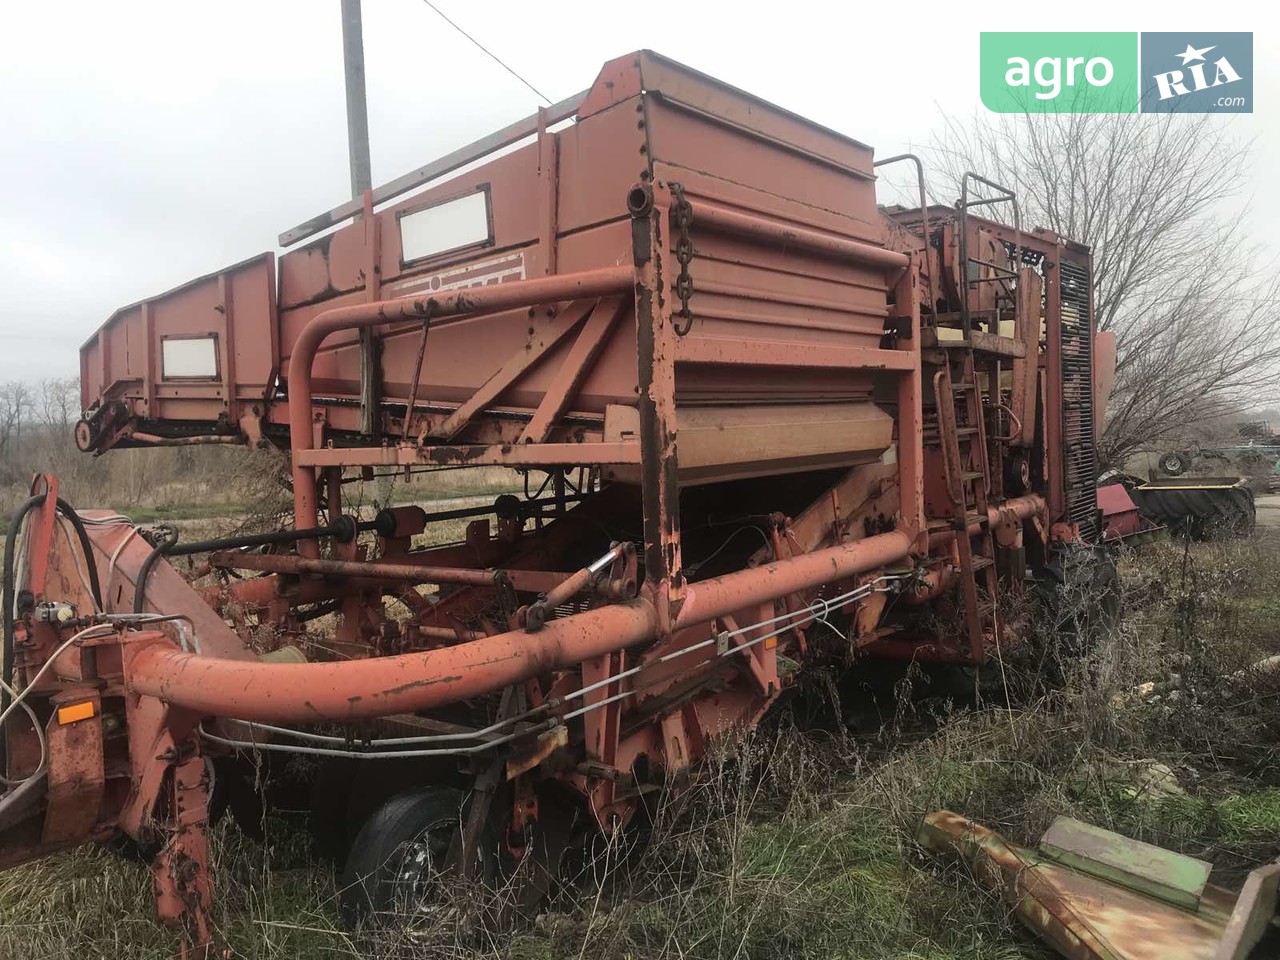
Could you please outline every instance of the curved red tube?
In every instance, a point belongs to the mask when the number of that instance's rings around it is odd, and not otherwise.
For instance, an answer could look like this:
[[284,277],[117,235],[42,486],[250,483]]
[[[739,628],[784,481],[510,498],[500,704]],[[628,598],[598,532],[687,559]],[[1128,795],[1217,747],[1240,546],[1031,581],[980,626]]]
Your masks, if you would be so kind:
[[[335,308],[321,313],[307,323],[293,345],[288,368],[288,398],[296,529],[308,529],[317,526],[316,478],[314,469],[298,464],[298,453],[312,447],[312,366],[320,344],[334,332],[407,320],[438,319],[504,311],[514,308],[603,296],[631,289],[634,282],[634,269],[629,266],[615,266],[577,273],[563,274],[459,291],[436,298],[390,300]],[[300,541],[298,549],[301,555],[315,558],[318,554],[314,541]]]

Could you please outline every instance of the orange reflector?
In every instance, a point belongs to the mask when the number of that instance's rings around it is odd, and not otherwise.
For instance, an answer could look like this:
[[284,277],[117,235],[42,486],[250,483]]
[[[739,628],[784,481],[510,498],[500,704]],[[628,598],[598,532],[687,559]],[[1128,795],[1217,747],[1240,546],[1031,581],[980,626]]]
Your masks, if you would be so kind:
[[64,725],[78,721],[91,718],[95,715],[95,708],[93,700],[60,707],[57,711],[58,724]]
[[775,636],[769,638],[764,641],[764,646],[766,650],[774,649],[777,646],[778,638]]

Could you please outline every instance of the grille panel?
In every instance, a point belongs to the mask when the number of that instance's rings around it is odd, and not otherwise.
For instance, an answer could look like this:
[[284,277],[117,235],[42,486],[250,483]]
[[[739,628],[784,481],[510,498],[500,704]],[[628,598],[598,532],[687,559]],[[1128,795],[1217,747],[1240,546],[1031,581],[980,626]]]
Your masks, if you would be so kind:
[[1092,380],[1093,361],[1090,313],[1090,278],[1088,269],[1080,264],[1062,261],[1060,265],[1062,396],[1062,417],[1065,499],[1069,521],[1079,525],[1080,532],[1090,543],[1100,540],[1096,493],[1097,460],[1095,443]]

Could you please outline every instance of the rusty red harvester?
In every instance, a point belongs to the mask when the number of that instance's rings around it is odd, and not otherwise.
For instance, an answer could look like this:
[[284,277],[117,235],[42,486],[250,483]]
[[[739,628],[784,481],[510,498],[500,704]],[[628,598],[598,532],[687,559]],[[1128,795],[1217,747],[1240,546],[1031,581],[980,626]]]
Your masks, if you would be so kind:
[[[285,255],[264,254],[116,312],[81,349],[84,452],[162,445],[270,444],[291,454],[293,522],[277,532],[197,543],[64,502],[55,477],[40,477],[15,518],[5,557],[4,795],[0,796],[0,867],[124,835],[152,857],[159,914],[195,946],[213,939],[206,829],[212,785],[243,756],[312,758],[346,855],[344,904],[354,916],[387,907],[425,861],[468,874],[501,863],[536,860],[544,888],[563,851],[586,835],[616,830],[720,742],[749,730],[811,664],[874,655],[975,666],[996,662],[1029,634],[1027,618],[1005,614],[1033,579],[1060,576],[1066,553],[1100,538],[1095,492],[1095,355],[1111,348],[1093,332],[1089,250],[1049,232],[1023,230],[1012,193],[970,174],[954,207],[920,207],[877,207],[876,169],[914,156],[874,161],[871,148],[645,51],[608,62],[590,89],[280,236]],[[514,468],[526,489],[476,508],[357,510],[356,485],[378,477],[486,466]],[[467,518],[463,541],[439,544],[434,525]],[[973,213],[996,205],[1012,227]]]

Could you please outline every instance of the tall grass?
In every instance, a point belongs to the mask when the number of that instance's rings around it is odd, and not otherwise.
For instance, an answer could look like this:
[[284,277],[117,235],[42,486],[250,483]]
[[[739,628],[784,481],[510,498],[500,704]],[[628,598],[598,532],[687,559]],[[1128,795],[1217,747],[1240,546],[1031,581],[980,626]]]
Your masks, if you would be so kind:
[[[1280,649],[1276,624],[1280,555],[1275,543],[1254,540],[1216,544],[1156,546],[1121,561],[1128,608],[1118,633],[1063,670],[1048,671],[1035,645],[1008,661],[997,682],[1012,690],[1011,702],[974,703],[918,669],[901,674],[897,702],[863,735],[829,720],[851,709],[803,710],[787,704],[734,752],[710,761],[693,780],[652,807],[647,841],[607,840],[563,882],[538,916],[515,919],[510,888],[459,894],[447,909],[422,912],[398,929],[349,934],[337,924],[332,875],[295,827],[271,817],[263,845],[246,840],[227,824],[214,831],[217,924],[223,938],[246,958],[295,956],[557,958],[893,958],[917,960],[1008,960],[1051,956],[959,868],[940,865],[918,851],[912,839],[924,813],[946,807],[991,825],[1016,842],[1033,843],[1055,816],[1064,813],[1213,861],[1218,882],[1237,884],[1246,870],[1280,853],[1280,673],[1251,666]],[[169,957],[176,941],[153,926],[147,870],[102,852],[81,850],[0,875],[0,956],[18,959],[73,956]],[[824,728],[803,720],[813,714],[829,718]],[[866,689],[845,679],[845,691]]]

